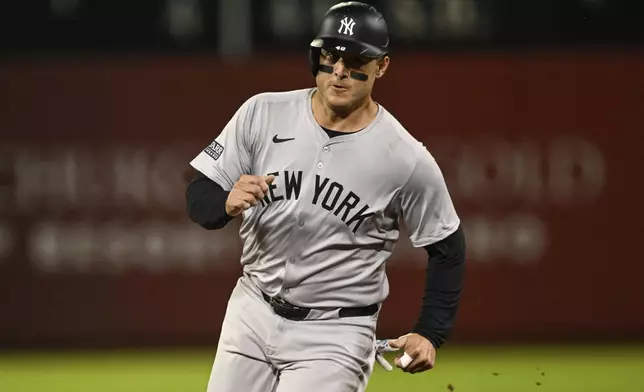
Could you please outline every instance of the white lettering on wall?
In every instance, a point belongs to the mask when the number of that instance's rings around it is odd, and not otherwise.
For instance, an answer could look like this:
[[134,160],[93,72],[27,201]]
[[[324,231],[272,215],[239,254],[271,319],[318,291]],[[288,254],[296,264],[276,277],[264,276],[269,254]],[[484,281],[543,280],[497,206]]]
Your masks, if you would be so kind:
[[[159,148],[58,146],[10,148],[3,146],[0,162],[0,217],[0,261],[16,250],[16,244],[24,241],[27,254],[34,267],[41,272],[75,271],[93,273],[116,273],[132,270],[160,272],[178,268],[193,271],[222,267],[218,260],[235,260],[241,250],[236,229],[228,227],[215,235],[188,221],[185,215],[185,176],[190,161],[200,150],[199,146],[167,146]],[[543,214],[588,207],[601,195],[606,183],[607,170],[603,155],[597,146],[581,138],[561,136],[544,143],[490,139],[469,143],[441,143],[427,145],[442,169],[467,233],[469,258],[480,264],[505,262],[532,266],[546,255],[550,242],[548,220]],[[409,251],[405,238],[394,256]]]
[[462,199],[481,206],[507,206],[508,202],[530,206],[538,203],[571,207],[588,205],[599,197],[606,182],[606,171],[604,158],[599,149],[587,140],[570,137],[560,137],[544,145],[531,142],[509,142],[502,140],[487,140],[469,144],[448,145],[448,154],[440,144],[428,146],[445,173],[451,193],[455,199]]
[[118,273],[135,271],[152,272],[162,272],[168,270],[187,270],[196,272],[209,269],[236,267],[241,248],[235,227],[227,227],[216,235],[193,224],[151,221],[134,224],[116,221],[102,224],[50,222],[36,224],[28,234],[28,256],[35,268],[44,273],[73,272],[96,273]]

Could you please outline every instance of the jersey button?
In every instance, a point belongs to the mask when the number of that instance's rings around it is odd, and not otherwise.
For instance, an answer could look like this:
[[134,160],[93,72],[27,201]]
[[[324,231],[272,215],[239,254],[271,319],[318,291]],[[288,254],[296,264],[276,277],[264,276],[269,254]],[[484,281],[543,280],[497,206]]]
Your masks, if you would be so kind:
[[298,221],[298,225],[299,227],[303,227],[305,223],[303,220],[299,220],[301,221]]
[[317,165],[318,168],[321,169],[323,168],[323,163],[321,162],[320,161]]
[[290,289],[286,288],[288,289],[285,289],[284,292],[285,294],[289,294],[290,293]]
[[326,146],[323,148],[324,152],[329,152],[330,150],[330,148]]

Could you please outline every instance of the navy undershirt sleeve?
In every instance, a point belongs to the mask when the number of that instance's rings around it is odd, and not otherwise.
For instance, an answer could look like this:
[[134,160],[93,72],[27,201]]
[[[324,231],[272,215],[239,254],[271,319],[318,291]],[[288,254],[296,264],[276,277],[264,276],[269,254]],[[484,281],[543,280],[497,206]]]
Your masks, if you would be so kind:
[[413,331],[425,337],[438,349],[449,336],[453,327],[458,309],[465,269],[465,240],[463,230],[460,226],[456,231],[441,241],[424,247],[428,254],[429,260],[426,272],[426,281],[421,310],[417,323]]
[[229,192],[225,191],[221,186],[200,172],[197,172],[187,188],[186,193],[186,206],[188,215],[192,221],[207,229],[211,230],[222,229],[233,217],[226,215],[225,205]]

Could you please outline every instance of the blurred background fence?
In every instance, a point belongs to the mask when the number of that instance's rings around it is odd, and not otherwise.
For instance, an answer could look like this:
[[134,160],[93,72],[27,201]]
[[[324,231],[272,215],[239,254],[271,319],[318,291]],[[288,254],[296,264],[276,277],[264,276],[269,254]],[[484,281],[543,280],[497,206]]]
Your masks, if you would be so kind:
[[[318,22],[333,1],[297,0],[141,0],[135,1],[45,0],[2,3],[0,12],[0,347],[105,347],[215,344],[230,289],[239,275],[237,221],[219,233],[204,231],[187,220],[183,196],[191,159],[215,137],[241,103],[253,94],[314,86],[305,58]],[[370,0],[386,15],[392,35],[392,64],[386,77],[377,83],[374,96],[436,155],[467,231],[469,263],[461,310],[453,337],[456,342],[514,342],[643,340],[644,336],[644,262],[640,248],[644,236],[642,135],[644,130],[644,2],[619,0]],[[404,235],[389,265],[392,293],[382,314],[379,334],[391,336],[409,331],[421,302],[425,253],[412,248]]]

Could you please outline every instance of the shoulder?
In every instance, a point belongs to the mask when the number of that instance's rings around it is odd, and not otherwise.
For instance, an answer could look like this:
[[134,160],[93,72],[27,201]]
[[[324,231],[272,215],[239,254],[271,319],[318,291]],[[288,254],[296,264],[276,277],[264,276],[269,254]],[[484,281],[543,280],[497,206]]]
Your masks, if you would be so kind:
[[267,137],[271,122],[271,118],[287,118],[289,114],[301,112],[298,108],[305,103],[312,89],[295,90],[278,92],[263,92],[252,96],[243,103],[239,110],[240,115],[243,116],[246,125],[245,129],[248,136],[249,143],[253,145],[261,145],[262,141]]
[[390,146],[396,149],[396,154],[401,156],[404,161],[410,166],[412,170],[420,164],[421,166],[437,164],[433,156],[424,144],[415,137],[389,112],[385,108],[381,106],[383,112],[381,122],[383,128],[383,133],[386,137],[391,139]]
[[400,171],[402,184],[400,196],[404,198],[414,199],[420,195],[435,195],[447,189],[442,171],[437,162],[426,146],[409,132],[394,116],[387,112],[384,112],[382,121],[385,126],[384,132],[381,135],[386,138],[390,138],[390,144],[396,144],[396,156],[400,156],[399,162],[403,162],[404,168]]

